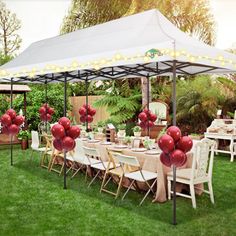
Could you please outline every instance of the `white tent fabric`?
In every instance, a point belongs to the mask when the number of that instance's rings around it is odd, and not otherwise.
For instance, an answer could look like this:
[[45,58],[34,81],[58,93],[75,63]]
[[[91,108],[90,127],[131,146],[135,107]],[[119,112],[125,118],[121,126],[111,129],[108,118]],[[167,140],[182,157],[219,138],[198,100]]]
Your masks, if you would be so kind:
[[[215,48],[205,44],[187,35],[176,27],[157,10],[150,10],[145,12],[122,18],[67,34],[39,41],[32,44],[16,58],[0,67],[0,82],[8,80],[12,78],[34,77],[38,75],[53,74],[59,74],[70,71],[72,75],[77,75],[78,71],[82,73],[88,70],[96,71],[102,69],[103,72],[107,72],[111,68],[122,71],[121,66],[132,69],[137,65],[148,65],[148,67],[162,71],[161,75],[168,75],[173,72],[167,68],[172,68],[173,60],[177,60],[177,74],[218,73],[230,73],[236,71],[236,55]],[[144,75],[151,71],[144,68],[141,70]],[[102,73],[100,76],[96,76],[97,80],[102,78]],[[127,77],[133,76],[130,72]]]

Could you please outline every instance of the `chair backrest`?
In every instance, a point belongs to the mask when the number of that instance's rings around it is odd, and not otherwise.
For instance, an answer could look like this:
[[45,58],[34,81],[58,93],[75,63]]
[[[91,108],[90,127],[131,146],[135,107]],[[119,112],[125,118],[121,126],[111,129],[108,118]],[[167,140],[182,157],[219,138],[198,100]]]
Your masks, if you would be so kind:
[[83,147],[83,143],[81,139],[78,138],[74,141],[76,142],[76,146],[75,147],[73,157],[74,155],[75,162],[76,160],[76,158],[82,159],[80,158],[86,158],[85,152]]
[[196,143],[195,147],[195,151],[193,159],[192,172],[192,178],[202,178],[206,176],[207,174],[211,179],[213,167],[214,153],[214,148],[216,144],[216,142],[212,140],[205,138],[200,141],[201,142]]
[[133,166],[140,167],[140,163],[139,162],[135,156],[129,156],[118,153],[112,153],[114,157],[118,160],[118,162],[124,165],[124,164]]
[[158,118],[165,120],[167,119],[168,113],[168,105],[166,103],[159,101],[155,102],[150,102],[149,105],[149,109],[153,112],[151,113],[157,114]]
[[100,158],[100,156],[96,148],[92,148],[84,146],[83,145],[84,154],[90,157],[96,158],[96,157]]
[[33,131],[32,129],[31,134],[32,140],[31,147],[34,148],[32,147],[37,148],[39,147],[39,135],[37,131]]

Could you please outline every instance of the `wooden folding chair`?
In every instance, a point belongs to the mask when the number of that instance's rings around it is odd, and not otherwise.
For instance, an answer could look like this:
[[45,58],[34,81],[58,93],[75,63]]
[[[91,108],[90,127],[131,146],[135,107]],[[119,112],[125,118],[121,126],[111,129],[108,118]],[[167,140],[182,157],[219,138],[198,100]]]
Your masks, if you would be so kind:
[[[119,195],[120,191],[124,174],[123,175],[123,171],[121,167],[121,166],[116,167],[117,164],[114,157],[113,156],[113,152],[111,152],[107,150],[108,152],[109,161],[103,179],[100,191],[101,193],[102,191],[113,195],[115,196],[115,200]],[[116,181],[118,185],[116,192],[113,192],[107,189],[106,188],[107,185],[112,179],[115,180],[114,176],[118,178],[118,181]],[[107,181],[107,177],[109,177],[108,179]]]

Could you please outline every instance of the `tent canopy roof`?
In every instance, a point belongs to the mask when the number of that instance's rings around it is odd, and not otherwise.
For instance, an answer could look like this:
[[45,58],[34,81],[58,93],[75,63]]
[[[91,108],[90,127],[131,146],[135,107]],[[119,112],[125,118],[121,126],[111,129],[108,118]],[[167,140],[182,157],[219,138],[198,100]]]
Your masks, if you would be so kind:
[[46,78],[49,81],[59,81],[63,79],[63,72],[67,72],[67,75],[70,81],[81,79],[88,79],[115,78],[154,75],[167,75],[172,74],[173,61],[177,62],[176,74],[186,74],[193,75],[199,73],[228,73],[236,71],[236,55],[215,48],[205,44],[187,35],[176,27],[157,10],[151,10],[134,15],[125,17],[102,24],[80,30],[70,33],[36,42],[32,44],[16,58],[0,67],[0,81],[9,81],[11,77],[16,82],[44,82]]

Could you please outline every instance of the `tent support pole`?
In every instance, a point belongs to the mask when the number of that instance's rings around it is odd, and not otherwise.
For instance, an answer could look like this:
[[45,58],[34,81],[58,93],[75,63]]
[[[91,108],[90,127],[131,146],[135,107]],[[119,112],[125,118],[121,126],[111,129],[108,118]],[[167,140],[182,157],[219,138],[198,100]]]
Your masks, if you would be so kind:
[[24,92],[24,113],[25,121],[24,126],[24,130],[27,130],[28,126],[26,114],[26,107],[27,103],[26,98],[26,92]]
[[[150,89],[149,82],[150,84],[149,73],[147,76],[147,106],[148,112],[149,110],[150,96]],[[148,136],[150,136],[150,132],[149,121],[150,116],[149,118],[149,113],[148,114],[147,118],[148,124],[147,128],[148,134]]]
[[175,225],[177,224],[176,219],[176,167],[177,166],[173,165],[173,220],[172,224]]
[[[12,144],[13,140],[12,134],[10,134],[10,156],[11,166],[13,166],[13,142]],[[10,107],[12,110],[13,106],[13,78],[11,78],[11,86],[10,101]]]
[[[85,81],[86,89],[86,108],[88,108],[88,80],[87,76]],[[88,129],[88,109],[86,109],[86,132],[90,131]]]
[[[65,72],[64,81],[64,109],[63,116],[66,117],[67,111],[67,75]],[[67,169],[66,166],[66,152],[64,149],[64,169],[63,167],[64,171],[64,189],[67,189],[66,176]]]
[[176,60],[174,60],[173,63],[173,85],[172,92],[173,90],[172,95],[172,99],[173,115],[173,124],[175,127],[176,123]]
[[[46,78],[45,83],[45,103],[47,104],[48,96],[47,97],[48,89],[48,83]],[[46,134],[47,132],[47,114],[46,117],[45,128]],[[47,105],[46,106],[46,115],[47,113]]]

